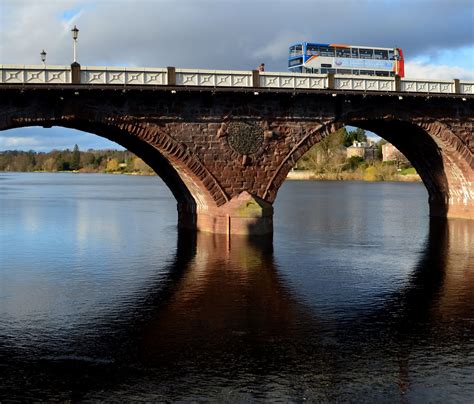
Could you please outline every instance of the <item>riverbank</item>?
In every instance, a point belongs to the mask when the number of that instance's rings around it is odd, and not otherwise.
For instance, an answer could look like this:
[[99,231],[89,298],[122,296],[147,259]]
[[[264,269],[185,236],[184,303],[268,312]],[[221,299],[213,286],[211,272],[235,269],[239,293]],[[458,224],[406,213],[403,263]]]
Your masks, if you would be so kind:
[[303,180],[326,181],[383,181],[406,182],[421,182],[421,179],[418,174],[396,174],[392,175],[388,178],[384,178],[370,177],[359,172],[324,173],[316,173],[310,170],[293,170],[288,173],[287,180]]
[[[357,172],[327,173],[316,173],[310,170],[293,170],[288,173],[287,178],[289,180],[300,180],[323,181],[367,181],[371,182],[380,181],[409,182],[421,182],[421,179],[418,174],[397,174],[393,175],[388,178],[369,178]],[[68,171],[32,171],[35,173],[52,173],[89,174],[129,175],[130,176],[152,176],[157,175],[153,172],[148,173],[117,171],[96,171],[76,170],[74,171],[70,170]],[[0,171],[0,173],[8,173],[11,171]]]

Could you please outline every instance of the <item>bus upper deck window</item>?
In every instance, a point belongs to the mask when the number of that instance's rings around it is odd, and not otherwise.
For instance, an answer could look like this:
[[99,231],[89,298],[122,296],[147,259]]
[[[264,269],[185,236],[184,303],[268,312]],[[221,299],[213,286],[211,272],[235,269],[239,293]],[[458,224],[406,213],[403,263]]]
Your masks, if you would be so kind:
[[388,54],[387,50],[374,50],[374,58],[376,59],[383,60],[387,60],[388,58]]
[[309,43],[306,47],[306,54],[309,56],[318,56],[319,54],[319,46],[315,45],[309,45]]
[[350,49],[348,48],[336,48],[336,57],[350,57]]
[[394,52],[395,51],[391,50],[389,51],[388,52],[388,58],[389,60],[393,60],[395,59],[394,56]]
[[372,59],[373,57],[373,49],[367,49],[361,48],[360,50],[359,48],[360,57],[364,59]]
[[352,58],[358,58],[359,56],[358,49],[356,48],[352,48],[351,50],[351,54]]
[[320,55],[323,56],[330,57],[334,57],[334,48],[332,47],[324,46],[320,46]]
[[290,48],[290,56],[294,56],[301,55],[302,53],[302,45],[295,45],[291,47]]

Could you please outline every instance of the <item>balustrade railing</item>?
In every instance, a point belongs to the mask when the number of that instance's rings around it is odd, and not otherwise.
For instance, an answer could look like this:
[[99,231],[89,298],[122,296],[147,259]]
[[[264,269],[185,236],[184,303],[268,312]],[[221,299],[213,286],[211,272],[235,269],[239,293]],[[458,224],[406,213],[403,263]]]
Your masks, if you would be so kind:
[[327,75],[272,72],[213,70],[166,68],[129,68],[80,66],[80,81],[74,82],[70,66],[40,66],[0,65],[0,84],[17,84],[28,85],[49,84],[53,85],[68,84],[133,86],[138,85],[197,87],[286,89],[303,90],[326,90],[378,92],[395,92],[441,94],[455,94],[474,95],[474,81],[458,80],[432,80],[404,78],[400,79],[385,77],[345,75]]

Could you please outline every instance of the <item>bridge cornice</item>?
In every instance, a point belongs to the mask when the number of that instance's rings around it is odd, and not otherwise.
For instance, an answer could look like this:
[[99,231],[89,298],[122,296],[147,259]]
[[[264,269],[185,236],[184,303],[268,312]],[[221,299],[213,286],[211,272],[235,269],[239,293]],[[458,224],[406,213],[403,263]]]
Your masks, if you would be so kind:
[[101,90],[99,91],[128,92],[141,92],[145,91],[149,92],[194,93],[208,93],[212,94],[221,93],[247,93],[255,95],[270,94],[311,95],[316,94],[334,96],[359,96],[386,97],[411,98],[456,98],[462,100],[474,99],[474,94],[440,93],[407,93],[403,92],[355,91],[329,89],[315,90],[309,90],[278,88],[245,88],[223,87],[216,88],[202,87],[159,86],[119,85],[99,85],[77,84],[52,84],[48,85],[40,84],[0,84],[0,91],[5,90],[25,91],[30,90],[34,91],[41,90],[90,91]]

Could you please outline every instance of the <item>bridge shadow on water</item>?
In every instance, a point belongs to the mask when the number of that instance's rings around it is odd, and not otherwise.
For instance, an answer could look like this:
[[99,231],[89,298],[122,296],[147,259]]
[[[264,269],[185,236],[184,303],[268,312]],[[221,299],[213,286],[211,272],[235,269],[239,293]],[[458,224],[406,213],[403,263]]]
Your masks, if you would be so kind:
[[[170,264],[166,281],[150,284],[140,300],[99,326],[104,334],[98,337],[83,335],[72,342],[77,348],[77,358],[48,357],[27,355],[18,347],[14,350],[0,342],[1,375],[0,398],[98,400],[178,400],[257,401],[274,399],[299,401],[305,399],[328,401],[400,400],[422,398],[441,399],[455,396],[462,388],[464,373],[446,373],[454,368],[473,368],[472,353],[473,322],[463,320],[474,310],[474,273],[472,269],[472,242],[474,222],[432,219],[421,258],[404,287],[381,297],[379,304],[369,306],[361,312],[348,313],[341,319],[327,319],[322,311],[315,310],[309,302],[296,298],[297,294],[279,273],[271,238],[246,238],[179,232],[175,261]],[[415,386],[424,377],[428,384],[442,380],[441,387],[419,393]],[[421,375],[420,367],[431,366],[419,358],[429,349],[434,368],[442,362],[441,369],[429,369]],[[465,357],[465,362],[453,363],[453,349]],[[119,316],[128,316],[130,320],[126,328],[114,319]],[[458,378],[451,390],[446,388],[446,379]],[[93,358],[87,361],[78,358]]]

